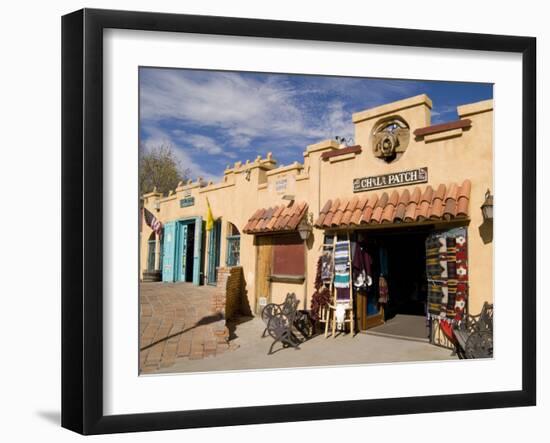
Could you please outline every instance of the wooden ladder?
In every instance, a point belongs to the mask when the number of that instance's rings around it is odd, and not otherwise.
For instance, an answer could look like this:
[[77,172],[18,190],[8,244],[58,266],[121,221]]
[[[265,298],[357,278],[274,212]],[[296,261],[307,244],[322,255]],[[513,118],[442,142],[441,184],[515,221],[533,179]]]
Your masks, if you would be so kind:
[[[353,337],[355,332],[355,315],[353,297],[352,264],[351,249],[351,245],[349,232],[347,232],[348,257],[349,273],[349,300],[345,310],[344,324],[349,323],[351,336]],[[336,308],[339,303],[337,302],[336,291],[334,287],[334,277],[331,283],[331,294],[333,303],[327,307],[328,315],[325,327],[325,338],[328,338],[328,326],[331,322],[332,338],[336,338]],[[334,270],[334,264],[335,252],[333,247],[332,264]],[[336,242],[336,237],[335,239],[334,246]]]

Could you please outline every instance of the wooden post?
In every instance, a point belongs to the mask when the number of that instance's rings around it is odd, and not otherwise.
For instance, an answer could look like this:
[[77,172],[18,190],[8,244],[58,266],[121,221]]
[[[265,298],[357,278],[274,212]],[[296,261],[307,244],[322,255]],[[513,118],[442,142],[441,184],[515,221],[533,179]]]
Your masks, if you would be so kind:
[[349,284],[350,306],[350,331],[352,338],[354,335],[354,320],[353,297],[353,287],[352,266],[351,247],[350,234],[347,230],[348,251],[349,261]]

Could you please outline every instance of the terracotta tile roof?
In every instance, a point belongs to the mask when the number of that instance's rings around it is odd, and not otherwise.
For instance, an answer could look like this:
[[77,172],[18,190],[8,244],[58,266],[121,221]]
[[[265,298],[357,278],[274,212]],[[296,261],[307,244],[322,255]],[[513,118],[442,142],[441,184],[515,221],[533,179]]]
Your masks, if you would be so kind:
[[359,225],[421,222],[428,220],[448,220],[468,217],[468,211],[471,187],[471,180],[466,180],[460,185],[453,183],[447,185],[441,184],[434,189],[431,185],[424,188],[417,187],[413,190],[405,189],[401,191],[395,190],[388,192],[365,194],[348,199],[327,200],[314,226],[321,229]]
[[[250,218],[243,229],[244,233],[251,234],[275,232],[295,230],[309,207],[305,202],[291,202],[289,203],[267,208],[258,209]],[[326,210],[332,209],[332,201],[331,207]]]

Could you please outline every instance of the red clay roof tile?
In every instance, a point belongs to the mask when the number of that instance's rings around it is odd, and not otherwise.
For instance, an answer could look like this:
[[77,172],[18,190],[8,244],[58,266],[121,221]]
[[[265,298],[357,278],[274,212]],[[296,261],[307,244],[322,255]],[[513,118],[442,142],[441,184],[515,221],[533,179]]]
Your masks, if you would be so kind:
[[359,199],[356,209],[363,211],[363,210],[369,199],[369,198],[368,194],[363,194]]
[[441,218],[443,214],[444,204],[443,200],[445,196],[446,192],[446,186],[441,183],[437,189],[433,198],[431,207],[429,213],[428,218],[433,219],[437,219]]
[[414,190],[410,198],[410,199],[409,203],[413,202],[416,204],[418,204],[420,200],[421,195],[421,191],[420,187],[416,186]]
[[406,211],[407,205],[410,199],[410,194],[408,190],[406,188],[401,194],[400,199],[399,197],[399,202],[395,210],[394,217],[394,222],[401,222],[405,217],[405,213]]
[[[387,192],[384,192],[378,201],[375,206],[371,217],[370,220],[371,223],[380,223],[382,216],[383,211],[389,199]],[[370,199],[369,202],[370,204]]]
[[394,214],[396,206],[399,200],[399,195],[395,189],[391,194],[386,205],[383,210],[381,218],[381,223],[389,223],[393,222]]
[[327,213],[330,211],[332,204],[332,200],[328,200],[325,204],[321,210],[318,218],[313,225],[318,226],[322,226],[322,225]]
[[434,196],[434,199],[438,199],[442,200],[445,198],[446,192],[446,187],[444,184],[440,184],[437,189]]
[[331,209],[332,205],[332,200],[328,200],[323,207],[320,212],[324,214],[325,214]]
[[359,198],[356,194],[350,201],[346,210],[351,212],[352,214],[355,209],[356,208],[359,201]]
[[447,220],[451,219],[456,216],[458,187],[455,182],[449,186],[444,202],[443,218]]
[[349,202],[349,199],[341,199],[341,202],[338,208],[338,211],[342,211],[342,213],[346,209]]
[[427,218],[434,219],[438,219],[442,217],[443,213],[443,204],[442,200],[438,198],[434,198],[432,205],[429,211],[429,217]]
[[350,224],[354,225],[358,225],[360,222],[361,217],[362,213],[362,210],[358,208],[356,208],[352,215],[351,219],[350,220]]
[[470,198],[471,186],[471,181],[467,179],[462,183],[462,184],[458,193],[458,198],[464,197],[469,199]]
[[471,189],[471,184],[470,180],[465,180],[461,186],[458,192],[457,210],[456,213],[457,217],[462,216],[468,216],[468,211],[469,201]]
[[374,208],[370,206],[366,206],[361,215],[360,219],[359,224],[367,224],[371,222],[372,215],[374,210]]
[[399,194],[395,189],[391,194],[390,196],[387,204],[390,205],[396,206],[399,200]]
[[418,203],[415,216],[415,220],[422,221],[429,217],[429,212],[432,200],[434,194],[432,186],[427,186],[424,192],[421,197],[419,204]]
[[323,227],[329,227],[331,226],[331,222],[334,214],[332,211],[327,213],[323,221]]
[[322,226],[323,224],[323,222],[326,216],[326,214],[322,213],[320,213],[318,218],[317,219],[314,224],[316,226]]
[[330,210],[331,212],[335,212],[338,208],[340,204],[340,198],[339,200],[338,198],[334,200]]
[[284,230],[284,228],[288,219],[289,215],[291,211],[291,206],[286,206],[288,207],[285,207],[281,214],[280,214],[276,223],[274,227],[275,230]]
[[285,208],[281,206],[280,206],[278,207],[277,207],[268,223],[264,225],[265,230],[269,231],[273,230],[273,229],[276,224],[278,220],[278,215],[283,211],[281,210]]

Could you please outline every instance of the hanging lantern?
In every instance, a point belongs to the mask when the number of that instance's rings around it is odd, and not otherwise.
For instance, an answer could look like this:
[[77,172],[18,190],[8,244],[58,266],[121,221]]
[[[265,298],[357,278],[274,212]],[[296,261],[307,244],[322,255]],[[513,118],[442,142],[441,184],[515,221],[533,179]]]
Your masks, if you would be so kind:
[[310,223],[308,221],[308,215],[306,214],[302,219],[297,228],[298,231],[301,239],[305,242],[309,237],[312,231],[312,227]]
[[493,196],[488,189],[485,194],[485,200],[481,207],[483,218],[486,221],[492,221],[493,219]]

